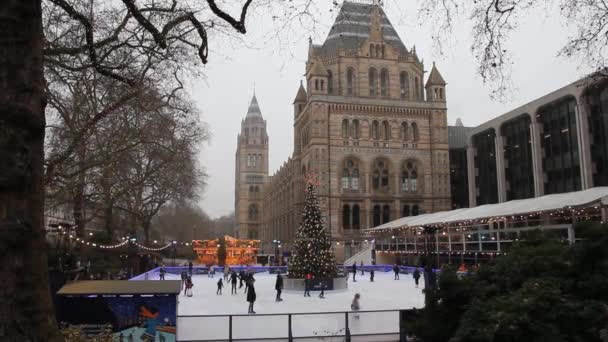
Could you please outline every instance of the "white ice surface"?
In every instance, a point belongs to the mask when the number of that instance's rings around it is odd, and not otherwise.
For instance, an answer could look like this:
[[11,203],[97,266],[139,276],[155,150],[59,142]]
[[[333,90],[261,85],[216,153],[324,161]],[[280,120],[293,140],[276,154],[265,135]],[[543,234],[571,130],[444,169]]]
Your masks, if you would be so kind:
[[[243,339],[286,338],[288,333],[288,313],[313,313],[309,315],[292,315],[292,331],[294,337],[307,337],[336,335],[344,335],[345,317],[343,313],[323,314],[319,312],[349,311],[351,302],[355,293],[361,293],[360,305],[362,310],[398,310],[424,307],[424,297],[421,290],[424,286],[421,278],[420,288],[416,288],[411,275],[400,274],[400,281],[393,280],[393,273],[376,272],[374,282],[369,282],[369,274],[357,275],[357,282],[348,281],[348,290],[334,291],[326,291],[325,299],[318,298],[318,292],[311,292],[312,297],[304,297],[302,292],[283,292],[283,302],[275,302],[276,293],[274,289],[276,276],[265,273],[257,274],[255,285],[257,297],[254,309],[257,315],[247,315],[248,305],[244,288],[238,290],[238,295],[230,295],[230,284],[225,284],[222,295],[216,295],[218,277],[210,278],[206,275],[194,275],[193,297],[179,296],[178,315],[178,341],[224,340],[228,338],[229,317],[182,317],[186,315],[245,315],[233,317],[233,339]],[[395,333],[399,332],[398,311],[375,313],[361,313],[358,319],[349,314],[349,327],[352,334]],[[179,276],[167,274],[166,279],[178,279]],[[278,316],[263,316],[272,313],[286,314]]]

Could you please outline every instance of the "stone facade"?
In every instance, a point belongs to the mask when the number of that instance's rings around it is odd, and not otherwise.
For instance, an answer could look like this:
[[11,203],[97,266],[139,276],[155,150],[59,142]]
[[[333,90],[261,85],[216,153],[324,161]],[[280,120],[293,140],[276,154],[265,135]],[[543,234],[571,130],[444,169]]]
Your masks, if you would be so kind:
[[235,157],[235,211],[236,227],[235,235],[241,239],[259,239],[260,231],[264,212],[262,203],[264,186],[268,181],[268,137],[266,127],[266,122],[263,118],[255,95],[254,94],[245,119],[241,122],[241,131],[237,139],[237,149]]
[[[423,87],[424,65],[413,48],[409,49],[404,46],[380,5],[345,2],[325,42],[321,46],[310,42],[306,73],[306,90],[302,83],[294,101],[294,154],[269,181],[264,187],[263,218],[261,237],[263,241],[281,240],[283,244],[292,241],[299,223],[303,197],[302,175],[313,169],[319,174],[321,182],[319,192],[321,208],[325,216],[326,226],[333,239],[340,241],[355,241],[361,238],[363,229],[379,225],[403,216],[446,210],[450,208],[450,195],[447,117],[445,82],[434,64]],[[338,259],[349,256],[355,251],[348,248],[336,250]]]

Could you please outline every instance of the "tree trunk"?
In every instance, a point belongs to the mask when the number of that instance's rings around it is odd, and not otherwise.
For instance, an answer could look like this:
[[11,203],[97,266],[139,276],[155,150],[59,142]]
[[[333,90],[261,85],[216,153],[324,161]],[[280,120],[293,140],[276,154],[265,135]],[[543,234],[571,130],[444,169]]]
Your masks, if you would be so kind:
[[0,288],[0,341],[60,341],[52,306],[49,288],[43,212],[44,207],[43,171],[45,120],[44,113],[45,107],[42,50],[42,29],[41,0],[1,0],[0,5],[0,278],[3,282]]
[[104,226],[106,233],[111,240],[113,237],[113,203],[110,201],[106,201],[106,204],[104,217]]
[[82,142],[77,151],[77,160],[78,174],[77,174],[75,187],[73,193],[73,211],[74,221],[76,228],[76,235],[79,237],[85,237],[85,219],[84,204],[85,181],[84,160],[86,156],[86,146],[84,142]]

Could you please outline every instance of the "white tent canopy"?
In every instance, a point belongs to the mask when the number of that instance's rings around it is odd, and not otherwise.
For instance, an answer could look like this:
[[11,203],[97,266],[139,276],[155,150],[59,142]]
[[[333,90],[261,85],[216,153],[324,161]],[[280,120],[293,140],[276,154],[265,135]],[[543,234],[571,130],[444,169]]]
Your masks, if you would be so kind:
[[518,216],[559,210],[572,208],[573,209],[587,207],[601,204],[604,198],[604,203],[608,203],[608,187],[596,187],[585,190],[566,193],[547,195],[535,198],[516,200],[502,203],[485,205],[471,208],[466,208],[420,215],[416,216],[404,217],[367,230],[365,231],[372,232],[382,230],[403,228],[408,227],[421,227],[433,225],[448,224],[469,221],[473,221],[501,217]]

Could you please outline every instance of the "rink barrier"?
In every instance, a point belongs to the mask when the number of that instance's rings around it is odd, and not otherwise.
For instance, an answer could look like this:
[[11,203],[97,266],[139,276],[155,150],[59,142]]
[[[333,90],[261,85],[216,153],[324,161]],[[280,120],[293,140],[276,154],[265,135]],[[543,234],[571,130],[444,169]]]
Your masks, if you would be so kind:
[[[282,274],[287,274],[288,266],[231,266],[230,269],[238,273],[241,271],[248,271],[256,273],[261,273],[268,272],[272,274],[275,274],[279,272]],[[130,280],[151,280],[158,279],[159,275],[160,267],[158,267],[129,279]],[[376,272],[393,272],[393,265],[363,265],[363,272],[368,272],[373,269]],[[182,271],[189,271],[189,266],[165,266],[164,268],[166,272],[171,274],[180,275]],[[193,266],[192,271],[193,275],[205,275],[209,273],[210,268],[205,266]],[[338,271],[338,275],[344,276],[347,273],[352,273],[352,265],[337,265]],[[412,266],[399,266],[399,274],[412,274],[416,268]],[[217,266],[212,267],[216,271],[216,276],[223,274],[223,267]],[[361,273],[361,266],[357,265],[357,272]],[[418,269],[422,272],[422,268]],[[437,272],[440,270],[435,270],[433,271]]]
[[[325,339],[344,338],[344,341],[349,342],[353,339],[356,341],[395,341],[404,342],[411,341],[410,336],[407,332],[407,326],[406,322],[411,320],[420,314],[420,311],[416,309],[408,309],[404,310],[372,310],[350,311],[337,311],[294,313],[244,314],[189,315],[178,315],[178,323],[180,318],[228,318],[228,325],[227,338],[198,339],[181,339],[179,336],[179,328],[177,331],[176,342],[223,342],[246,341],[287,341],[287,342]],[[264,317],[287,317],[287,324],[285,336],[256,336],[245,338],[234,338],[233,325],[234,318],[245,317],[254,319]],[[317,334],[309,336],[294,336],[292,323],[294,316],[317,316],[320,315],[344,315],[344,329],[338,329],[344,333],[325,334],[327,335]],[[350,315],[354,315],[356,319],[363,314],[379,314],[381,313],[398,313],[398,325],[392,331],[377,333],[363,331],[358,333],[351,330],[349,320]]]

